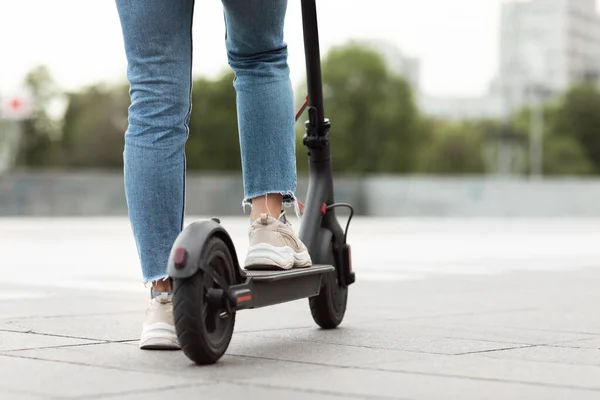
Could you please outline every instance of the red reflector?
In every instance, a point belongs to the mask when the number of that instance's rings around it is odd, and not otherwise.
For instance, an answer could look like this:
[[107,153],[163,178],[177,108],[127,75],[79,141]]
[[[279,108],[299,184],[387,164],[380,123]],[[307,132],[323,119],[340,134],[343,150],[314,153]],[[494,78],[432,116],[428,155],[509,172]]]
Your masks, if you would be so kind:
[[348,260],[349,268],[350,272],[353,272],[352,261],[351,251],[351,247],[352,246],[348,245]]
[[237,298],[237,302],[240,303],[249,301],[253,298],[252,297],[251,295],[245,295]]
[[174,259],[174,264],[177,265],[183,265],[186,263],[187,253],[185,249],[180,247],[175,250]]
[[326,213],[326,209],[327,207],[325,203],[323,203],[321,207],[321,211],[322,215],[325,215]]

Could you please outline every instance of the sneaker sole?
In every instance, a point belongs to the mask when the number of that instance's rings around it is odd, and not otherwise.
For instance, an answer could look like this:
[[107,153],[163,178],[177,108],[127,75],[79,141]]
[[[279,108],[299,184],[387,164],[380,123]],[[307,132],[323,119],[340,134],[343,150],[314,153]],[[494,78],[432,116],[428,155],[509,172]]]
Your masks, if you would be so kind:
[[311,266],[312,262],[310,256],[307,251],[298,253],[288,246],[278,247],[263,243],[249,247],[245,263],[245,269],[252,270],[269,270],[273,269],[288,270],[294,268],[306,268]]
[[140,349],[149,350],[179,350],[180,348],[174,327],[164,323],[157,323],[145,327],[140,340],[139,345]]

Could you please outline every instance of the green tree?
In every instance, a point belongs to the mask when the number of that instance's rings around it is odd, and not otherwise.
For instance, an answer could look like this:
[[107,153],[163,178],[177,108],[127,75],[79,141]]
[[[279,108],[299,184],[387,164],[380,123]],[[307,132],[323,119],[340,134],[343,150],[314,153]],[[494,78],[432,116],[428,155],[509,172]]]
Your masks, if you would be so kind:
[[430,122],[426,127],[432,131],[423,131],[427,139],[423,143],[418,154],[417,171],[421,173],[436,174],[472,174],[485,172],[484,151],[483,143],[484,137],[484,123],[462,122],[446,122],[434,124]]
[[[544,175],[585,175],[594,173],[595,167],[573,128],[565,126],[565,117],[572,112],[567,110],[573,106],[564,101],[571,96],[567,96],[558,104],[544,104],[541,110],[544,122],[543,137],[543,155],[542,170]],[[532,111],[529,107],[525,107],[513,118],[513,126],[524,138],[524,142],[529,146],[531,131],[531,124]],[[529,159],[529,151],[526,155]]]
[[[585,154],[593,166],[594,173],[600,174],[600,92],[596,86],[584,83],[575,86],[565,93],[550,120],[550,135],[560,138],[559,143],[567,143],[566,147],[570,149],[571,161],[578,153],[583,165],[587,164]],[[578,142],[579,147],[572,143],[568,144],[567,138],[571,138]],[[581,168],[586,169],[582,166],[576,170]]]
[[[68,95],[68,105],[64,118],[64,132],[61,144],[61,165],[80,168],[86,167],[121,168],[124,142],[124,134],[127,127],[127,115],[129,102],[128,85],[121,85],[114,87],[102,85],[94,85]],[[233,73],[227,73],[215,81],[202,78],[194,80],[192,98],[193,105],[190,120],[189,136],[186,151],[188,169],[193,170],[239,170],[241,164],[237,126],[235,91],[232,85]]]
[[193,104],[190,123],[190,134],[188,139],[186,152],[187,156],[187,165],[190,170],[216,170],[237,171],[241,170],[241,162],[236,105],[236,94],[233,85],[234,74],[228,71],[216,80],[201,78],[195,80],[193,86],[192,100]]
[[543,149],[544,153],[543,164],[543,171],[545,175],[586,175],[594,173],[594,166],[590,161],[581,145],[575,139],[568,137],[564,137],[553,135],[545,139]]
[[68,94],[68,106],[64,116],[63,137],[61,143],[61,165],[80,168],[122,168],[123,162],[124,133],[127,127],[127,117],[129,101],[128,86],[124,85],[111,86],[99,85],[93,85],[77,92]]
[[38,66],[29,72],[25,78],[24,85],[31,95],[33,103],[32,115],[28,120],[23,121],[21,143],[17,162],[18,166],[38,167],[47,165],[52,162],[55,141],[59,138],[62,120],[51,115],[51,111],[61,100],[63,95],[48,69],[44,66]]
[[[418,115],[410,87],[404,78],[390,71],[382,57],[377,53],[360,45],[351,43],[344,46],[333,48],[323,60],[322,67],[325,116],[331,120],[331,148],[333,156],[333,165],[335,170],[353,173],[369,173],[382,172],[396,173],[412,171],[414,164],[414,151],[416,140]],[[306,150],[302,145],[300,138],[304,133],[303,124],[298,125],[298,152],[300,157],[299,170],[305,169]],[[305,93],[300,93],[298,97],[303,98]]]

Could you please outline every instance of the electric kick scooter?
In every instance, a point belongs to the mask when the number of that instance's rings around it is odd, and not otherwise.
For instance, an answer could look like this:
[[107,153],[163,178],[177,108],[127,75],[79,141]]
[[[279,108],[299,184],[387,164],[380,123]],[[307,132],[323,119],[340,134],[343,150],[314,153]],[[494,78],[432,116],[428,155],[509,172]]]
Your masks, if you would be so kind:
[[[309,185],[299,233],[299,237],[307,248],[314,264],[310,267],[282,271],[264,270],[244,270],[240,266],[232,240],[217,218],[194,222],[184,228],[174,242],[168,262],[168,274],[173,282],[173,296],[175,327],[184,354],[194,363],[202,365],[216,363],[225,353],[231,341],[237,311],[258,308],[308,298],[312,316],[317,325],[325,329],[335,329],[342,321],[346,311],[348,288],[356,279],[351,266],[350,246],[346,242],[347,232],[353,213],[351,204],[334,203],[333,177],[330,150],[330,121],[324,117],[320,55],[317,19],[316,0],[301,0],[308,92],[305,102],[296,115],[296,122],[307,107],[308,117],[303,143],[308,148],[309,174]],[[334,210],[339,206],[349,207],[350,215],[344,231],[339,223]]]

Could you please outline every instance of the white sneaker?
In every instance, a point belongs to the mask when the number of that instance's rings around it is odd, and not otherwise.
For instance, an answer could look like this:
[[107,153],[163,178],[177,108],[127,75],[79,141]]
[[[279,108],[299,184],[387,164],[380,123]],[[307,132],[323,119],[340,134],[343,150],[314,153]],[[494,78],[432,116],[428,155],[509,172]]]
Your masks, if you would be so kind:
[[149,306],[146,312],[146,319],[144,323],[139,344],[140,349],[167,350],[178,350],[180,348],[174,324],[172,295],[167,293],[162,293],[150,300]]
[[304,268],[312,266],[312,261],[306,247],[297,236],[285,216],[284,210],[277,219],[262,213],[259,219],[253,222],[249,231],[249,246],[247,256],[245,262],[245,269],[250,270],[273,269],[279,269],[288,270],[294,268]]

